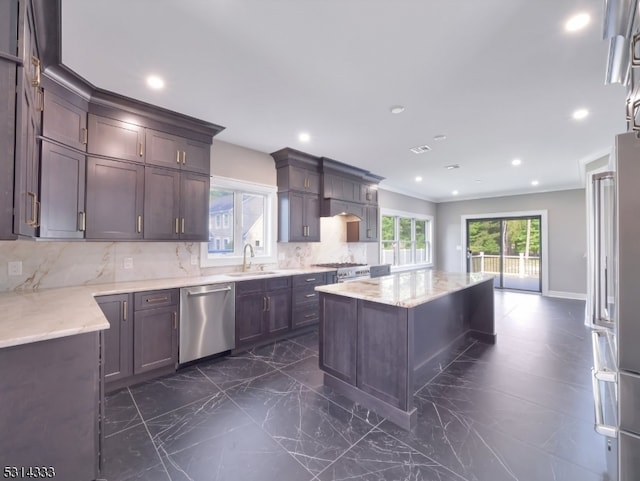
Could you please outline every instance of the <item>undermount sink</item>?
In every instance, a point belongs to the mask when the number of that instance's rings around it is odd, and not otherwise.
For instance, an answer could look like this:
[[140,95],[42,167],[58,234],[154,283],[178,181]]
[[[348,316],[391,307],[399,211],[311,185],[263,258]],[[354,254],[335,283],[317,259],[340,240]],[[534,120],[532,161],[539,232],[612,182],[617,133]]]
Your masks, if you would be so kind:
[[247,271],[243,272],[235,272],[226,274],[226,275],[236,277],[252,276],[269,275],[277,274],[277,272],[273,271]]

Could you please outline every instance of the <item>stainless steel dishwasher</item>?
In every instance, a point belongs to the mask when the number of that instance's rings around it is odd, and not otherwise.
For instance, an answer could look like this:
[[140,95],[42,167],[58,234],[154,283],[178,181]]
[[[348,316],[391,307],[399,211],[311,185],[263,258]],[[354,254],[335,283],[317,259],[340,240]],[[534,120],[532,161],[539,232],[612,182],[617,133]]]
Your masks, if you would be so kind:
[[235,348],[235,283],[220,283],[181,289],[180,302],[180,326],[179,359],[180,364],[229,350]]

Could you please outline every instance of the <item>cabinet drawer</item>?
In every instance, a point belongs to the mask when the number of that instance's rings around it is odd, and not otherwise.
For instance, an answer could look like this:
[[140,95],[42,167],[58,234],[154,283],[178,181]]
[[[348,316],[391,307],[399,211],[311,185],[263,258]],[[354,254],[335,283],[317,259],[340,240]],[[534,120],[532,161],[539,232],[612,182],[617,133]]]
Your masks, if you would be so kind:
[[294,288],[298,287],[307,286],[312,285],[310,286],[322,285],[326,284],[326,272],[320,272],[322,273],[304,274],[300,275],[292,276],[292,285]]
[[314,286],[309,286],[298,288],[293,290],[293,294],[292,298],[293,300],[292,305],[294,309],[299,306],[302,305],[313,303],[317,306],[319,299],[319,293],[314,290]]
[[283,277],[277,277],[265,279],[265,290],[270,291],[282,289],[287,289],[291,287],[291,276],[285,276]]
[[178,289],[169,289],[165,290],[149,291],[134,293],[134,310],[137,311],[169,306],[178,304],[179,294]]
[[294,329],[297,328],[315,324],[319,322],[319,303],[318,305],[295,309],[292,312],[292,326]]

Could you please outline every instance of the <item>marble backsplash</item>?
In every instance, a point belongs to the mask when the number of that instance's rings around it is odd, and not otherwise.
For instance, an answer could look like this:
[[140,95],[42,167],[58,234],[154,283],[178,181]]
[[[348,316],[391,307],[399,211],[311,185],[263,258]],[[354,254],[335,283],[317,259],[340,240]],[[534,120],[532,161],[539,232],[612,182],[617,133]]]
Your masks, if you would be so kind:
[[[18,240],[14,241],[0,241],[0,291],[27,290],[139,280],[210,275],[240,269],[228,266],[214,267],[200,267],[200,244],[189,242],[70,242]],[[345,219],[338,216],[331,218],[323,218],[321,224],[321,237],[323,241],[319,243],[277,243],[278,265],[269,264],[267,268],[292,268],[307,267],[315,263],[336,262],[371,262],[377,255],[377,244],[346,243]],[[8,264],[12,261],[20,261],[22,265],[22,275],[8,276]],[[131,268],[125,268],[125,261],[130,259],[133,264]]]

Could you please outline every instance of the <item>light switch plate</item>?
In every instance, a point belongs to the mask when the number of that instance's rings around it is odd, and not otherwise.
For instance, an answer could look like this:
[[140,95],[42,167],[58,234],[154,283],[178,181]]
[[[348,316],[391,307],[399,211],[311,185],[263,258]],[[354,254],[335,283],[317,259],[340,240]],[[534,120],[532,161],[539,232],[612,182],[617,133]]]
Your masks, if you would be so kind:
[[11,276],[18,276],[22,275],[22,261],[9,261],[8,264],[8,275]]
[[196,254],[191,254],[190,261],[191,265],[195,265],[194,266],[198,264],[198,255]]
[[133,258],[131,257],[125,257],[124,260],[124,269],[133,269]]

